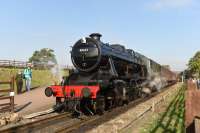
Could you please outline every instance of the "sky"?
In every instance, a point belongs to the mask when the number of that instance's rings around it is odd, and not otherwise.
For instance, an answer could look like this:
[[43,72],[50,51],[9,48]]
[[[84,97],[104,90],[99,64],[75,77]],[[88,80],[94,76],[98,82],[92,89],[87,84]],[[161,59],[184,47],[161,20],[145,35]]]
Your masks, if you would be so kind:
[[70,48],[77,40],[94,32],[98,32],[102,34],[102,41],[108,43],[118,43],[126,46],[126,48],[130,48],[152,59],[161,64],[170,65],[173,70],[180,71],[186,69],[188,60],[200,49],[200,1],[196,0],[0,0],[0,44],[1,48],[0,53],[0,60],[5,59],[27,61],[34,51],[43,48],[50,48],[54,50],[59,64],[66,65],[71,65]]

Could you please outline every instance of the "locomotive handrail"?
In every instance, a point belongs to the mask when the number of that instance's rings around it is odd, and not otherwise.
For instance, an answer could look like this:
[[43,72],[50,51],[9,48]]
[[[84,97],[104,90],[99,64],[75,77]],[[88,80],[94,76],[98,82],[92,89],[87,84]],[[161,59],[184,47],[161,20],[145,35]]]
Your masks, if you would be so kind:
[[136,60],[137,56],[135,55],[138,55],[144,58],[145,56],[136,52],[134,52],[138,54],[134,54],[130,55],[131,54],[126,52],[122,52],[119,50],[114,48],[107,44],[102,43],[101,45],[102,47],[102,53],[104,53],[111,56],[120,58],[127,61],[138,64],[143,65],[145,65],[140,61]]

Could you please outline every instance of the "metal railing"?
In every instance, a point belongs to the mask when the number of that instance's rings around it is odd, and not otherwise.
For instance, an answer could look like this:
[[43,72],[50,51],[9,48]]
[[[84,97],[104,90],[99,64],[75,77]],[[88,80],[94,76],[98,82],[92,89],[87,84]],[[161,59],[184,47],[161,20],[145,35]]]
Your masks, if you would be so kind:
[[[14,112],[14,93],[15,95],[14,90],[14,82],[15,80],[13,76],[10,81],[8,81],[0,82],[0,85],[8,85],[11,87],[7,89],[0,89],[0,93],[3,94],[1,93],[6,93],[5,95],[1,95],[0,98],[0,100],[2,100],[0,104],[0,112],[5,112],[7,111]],[[9,100],[9,102],[7,101],[4,100]]]

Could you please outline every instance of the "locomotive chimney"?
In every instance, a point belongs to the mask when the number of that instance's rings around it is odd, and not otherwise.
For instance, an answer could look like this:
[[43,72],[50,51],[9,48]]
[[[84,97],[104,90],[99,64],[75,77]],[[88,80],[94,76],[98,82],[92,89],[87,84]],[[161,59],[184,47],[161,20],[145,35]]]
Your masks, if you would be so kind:
[[93,33],[89,36],[92,38],[96,40],[100,41],[100,39],[102,35],[99,33]]

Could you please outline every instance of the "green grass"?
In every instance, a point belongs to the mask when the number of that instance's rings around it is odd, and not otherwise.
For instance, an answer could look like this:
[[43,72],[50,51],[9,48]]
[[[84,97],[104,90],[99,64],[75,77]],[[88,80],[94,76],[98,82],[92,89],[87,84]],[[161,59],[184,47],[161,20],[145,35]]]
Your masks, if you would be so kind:
[[144,132],[157,133],[183,133],[184,131],[184,97],[185,87],[183,86],[179,91],[178,93],[169,105],[164,113],[161,114],[159,118],[152,123],[149,128]]
[[[47,86],[53,84],[55,83],[53,82],[59,82],[59,78],[54,76],[51,72],[50,70],[32,70],[32,83],[31,87],[33,88],[38,87]],[[19,70],[23,71],[23,69],[7,68],[0,68],[0,81],[8,81],[12,78],[11,77],[16,75]],[[0,85],[0,89],[4,89],[9,87],[10,86],[4,85]],[[68,71],[66,70],[64,71],[62,71],[61,75],[68,75]],[[25,90],[25,82],[24,85],[23,90]],[[16,91],[16,83],[15,85],[15,93]]]

